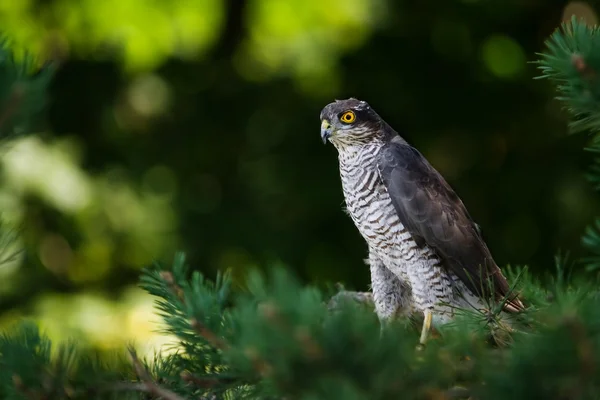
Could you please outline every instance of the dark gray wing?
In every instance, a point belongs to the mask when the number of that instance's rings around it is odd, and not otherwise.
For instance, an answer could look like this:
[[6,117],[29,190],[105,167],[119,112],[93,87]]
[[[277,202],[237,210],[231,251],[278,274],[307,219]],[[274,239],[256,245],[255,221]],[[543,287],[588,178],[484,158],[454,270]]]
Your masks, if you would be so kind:
[[[427,245],[443,260],[443,266],[454,273],[470,290],[480,296],[492,297],[499,301],[509,293],[509,285],[494,261],[474,222],[469,215],[462,201],[444,179],[415,148],[400,140],[391,140],[380,152],[378,163],[379,172],[401,221],[420,247]],[[517,311],[524,307],[517,298],[513,298],[505,304],[507,311]]]

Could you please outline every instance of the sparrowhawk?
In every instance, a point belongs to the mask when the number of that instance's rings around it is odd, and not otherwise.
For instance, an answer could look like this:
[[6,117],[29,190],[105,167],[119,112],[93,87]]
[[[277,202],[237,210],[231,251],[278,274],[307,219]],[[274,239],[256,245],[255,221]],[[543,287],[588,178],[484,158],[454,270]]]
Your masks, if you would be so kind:
[[523,303],[511,294],[507,281],[494,261],[477,225],[473,222],[462,201],[445,180],[415,148],[410,145],[379,116],[366,102],[351,98],[333,102],[324,107],[320,115],[322,140],[331,142],[337,150],[342,187],[347,211],[367,244],[373,297],[377,314],[383,322],[396,315],[417,311],[424,315],[421,343],[425,341],[433,319],[434,325],[449,321],[457,308],[477,307],[483,309],[488,302],[504,301],[504,312],[514,313],[523,309]]

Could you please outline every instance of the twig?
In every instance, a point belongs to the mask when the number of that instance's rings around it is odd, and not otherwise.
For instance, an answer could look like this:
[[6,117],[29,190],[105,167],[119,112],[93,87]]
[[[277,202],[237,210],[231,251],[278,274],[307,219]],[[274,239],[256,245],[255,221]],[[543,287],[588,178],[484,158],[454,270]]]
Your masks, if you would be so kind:
[[202,323],[196,319],[192,319],[190,322],[191,327],[202,337],[211,345],[217,349],[224,350],[229,348],[228,344],[221,338],[216,335],[213,331],[209,329]]
[[209,389],[214,387],[219,384],[219,380],[215,378],[211,378],[199,377],[194,375],[187,371],[183,371],[180,375],[185,382],[190,383],[199,388],[204,389]]
[[[217,349],[224,350],[230,346],[221,338],[199,321],[195,319],[191,319],[190,322],[191,327],[212,346]],[[172,272],[168,271],[162,271],[160,274],[161,278],[165,281],[171,290],[178,298],[182,302],[184,302],[184,293],[181,287],[176,282]]]
[[160,397],[165,400],[186,400],[175,393],[167,389],[161,387],[155,383],[150,375],[146,369],[142,364],[137,356],[136,352],[130,347],[129,352],[133,365],[136,374],[142,382],[144,386],[142,389],[142,387],[136,388],[137,390],[149,393]]
[[[197,334],[204,338],[208,343],[216,349],[222,350],[226,350],[230,348],[230,345],[224,339],[220,337],[200,321],[192,317],[190,324]],[[181,302],[184,303],[184,291],[176,282],[173,273],[169,271],[160,271],[160,276],[165,282]],[[246,352],[246,356],[250,358],[257,372],[262,376],[267,376],[272,369],[269,364],[251,350]]]
[[188,371],[183,371],[180,375],[183,380],[188,383],[192,384],[197,387],[203,389],[208,389],[213,388],[223,383],[231,383],[236,381],[237,379],[229,377],[207,377],[197,376]]
[[160,274],[161,278],[168,284],[170,288],[173,292],[178,298],[181,302],[184,302],[183,290],[182,289],[175,281],[175,279],[173,273],[169,271],[161,271]]
[[106,390],[115,391],[134,391],[139,392],[150,393],[147,385],[143,382],[118,382],[109,386]]

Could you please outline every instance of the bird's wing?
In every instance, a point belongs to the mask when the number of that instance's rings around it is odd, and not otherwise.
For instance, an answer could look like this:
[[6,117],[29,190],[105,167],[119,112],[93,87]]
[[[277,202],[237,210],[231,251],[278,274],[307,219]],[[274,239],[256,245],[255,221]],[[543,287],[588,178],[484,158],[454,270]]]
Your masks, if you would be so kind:
[[[480,296],[492,297],[489,292],[493,292],[495,301],[506,297],[510,291],[508,283],[493,259],[475,224],[469,215],[462,201],[444,179],[416,149],[404,142],[392,140],[380,152],[378,162],[379,173],[402,223],[411,234],[420,247],[427,245],[441,258],[444,267],[455,274],[471,291]],[[514,295],[505,304],[506,311],[517,311],[522,309],[523,305]]]

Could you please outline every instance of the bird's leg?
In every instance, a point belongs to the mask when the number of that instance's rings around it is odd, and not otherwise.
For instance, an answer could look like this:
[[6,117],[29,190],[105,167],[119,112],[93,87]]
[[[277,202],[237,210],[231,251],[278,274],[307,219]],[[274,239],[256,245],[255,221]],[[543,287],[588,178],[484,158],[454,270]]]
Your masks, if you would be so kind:
[[431,327],[432,319],[432,314],[431,310],[425,310],[424,313],[424,318],[421,335],[420,337],[419,344],[421,346],[425,346]]
[[371,283],[373,295],[373,302],[375,306],[375,310],[379,318],[381,325],[381,333],[396,314],[408,313],[411,309],[412,294],[410,288],[407,283],[402,281],[386,267],[382,261],[372,251],[367,262],[370,266],[371,276]]

